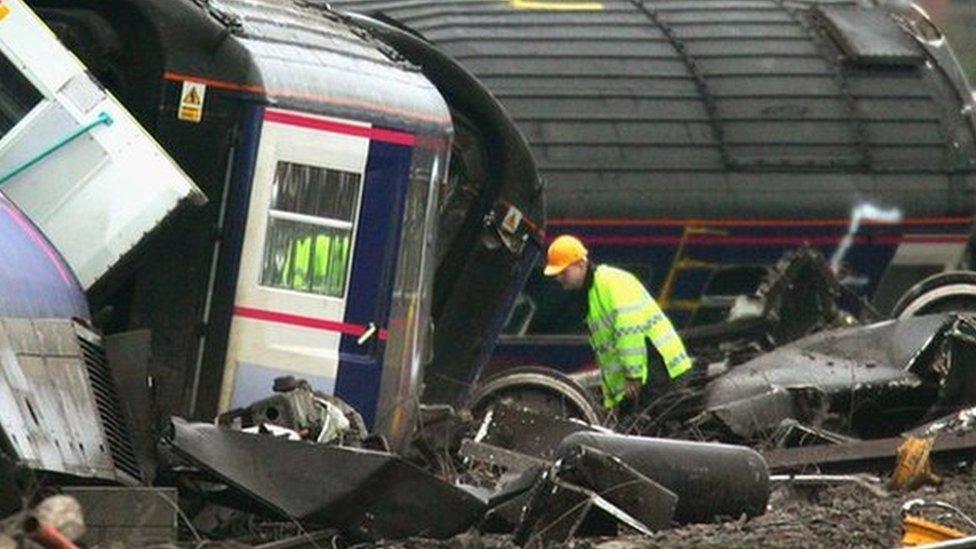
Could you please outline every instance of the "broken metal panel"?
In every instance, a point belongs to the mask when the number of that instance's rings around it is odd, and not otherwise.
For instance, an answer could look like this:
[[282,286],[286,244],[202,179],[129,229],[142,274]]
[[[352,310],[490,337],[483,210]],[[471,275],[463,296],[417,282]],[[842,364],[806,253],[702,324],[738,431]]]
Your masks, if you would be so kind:
[[874,9],[870,10],[857,6],[817,6],[813,12],[821,17],[828,32],[837,42],[850,61],[859,64],[888,65],[915,65],[924,62],[924,54],[913,38],[897,25],[886,11]]
[[475,441],[484,443],[544,460],[550,460],[554,458],[555,449],[565,437],[573,433],[583,431],[594,431],[596,427],[578,420],[549,416],[531,410],[506,403],[500,402],[490,409],[485,416]]
[[934,351],[939,347],[932,343],[946,334],[956,322],[954,316],[942,314],[884,322],[868,326],[828,331],[812,335],[747,362],[711,382],[706,389],[704,413],[696,420],[700,426],[715,418],[739,437],[749,439],[759,437],[778,428],[783,420],[794,419],[802,422],[821,421],[836,399],[843,402],[862,394],[877,402],[886,399],[905,399],[909,402],[920,402],[920,410],[913,411],[916,421],[928,406],[923,399],[933,391],[927,384],[939,383],[939,378],[931,371]]
[[933,407],[927,415],[933,417],[943,415],[950,411],[976,404],[976,369],[971,366],[976,363],[976,323],[972,317],[958,317],[946,334],[946,339],[941,350],[944,354],[941,360],[935,360],[926,366],[929,372],[939,376],[939,396]]
[[463,440],[458,454],[462,457],[475,461],[486,463],[503,468],[510,472],[519,472],[528,470],[534,467],[551,465],[550,461],[545,460],[503,448],[470,440]]
[[366,450],[283,440],[272,437],[245,433],[209,424],[192,424],[174,417],[167,441],[173,451],[246,496],[235,500],[234,505],[254,507],[255,502],[275,515],[297,520],[306,526],[337,527],[351,536],[372,539],[394,539],[421,535],[434,538],[447,538],[465,530],[482,516],[485,507],[480,501],[463,490],[438,479],[392,454]]
[[768,391],[729,402],[709,405],[703,414],[696,419],[697,424],[705,424],[712,417],[730,430],[735,435],[746,440],[759,432],[764,432],[779,428],[785,418],[795,417],[796,413],[792,395],[787,391],[778,387],[771,387]]
[[872,311],[843,287],[824,256],[815,248],[803,247],[787,253],[765,274],[754,293],[738,295],[736,305],[729,311],[725,322],[694,327],[683,331],[682,338],[696,356],[707,361],[731,360],[735,364],[754,357],[758,351],[781,346],[826,329],[849,326],[858,321],[865,322],[875,320]]
[[615,457],[679,496],[674,518],[678,523],[709,522],[718,516],[756,516],[764,514],[770,493],[769,474],[764,458],[752,449],[743,446],[597,433],[578,433],[568,436],[560,445],[557,455],[566,456],[577,446],[586,446]]
[[534,478],[535,483],[531,490],[507,501],[492,510],[498,517],[489,516],[489,522],[493,517],[512,521],[513,511],[520,509],[520,520],[514,535],[515,543],[527,547],[542,547],[552,543],[564,543],[573,537],[584,535],[616,535],[619,523],[645,535],[671,526],[678,498],[675,494],[642,474],[619,459],[590,447],[574,446],[565,452],[565,456],[539,475],[525,475],[519,482]]
[[795,347],[801,347],[814,353],[841,356],[868,365],[910,368],[918,356],[946,323],[952,315],[936,314],[896,321],[892,320],[866,326],[820,333],[796,343]]
[[569,482],[591,489],[602,498],[637,521],[640,526],[636,529],[662,530],[670,527],[679,498],[676,494],[641,473],[620,459],[590,447],[579,446],[572,449],[561,459],[559,477]]
[[524,547],[544,547],[553,543],[567,543],[576,533],[594,504],[592,493],[586,489],[563,482],[553,476],[551,472],[546,472],[534,488],[530,500],[523,512],[522,521],[514,535],[514,543]]
[[17,468],[58,473],[133,484],[141,477],[135,461],[124,417],[119,409],[114,387],[99,356],[100,342],[97,335],[86,328],[69,320],[43,320],[3,319],[0,323],[0,422],[4,449]]

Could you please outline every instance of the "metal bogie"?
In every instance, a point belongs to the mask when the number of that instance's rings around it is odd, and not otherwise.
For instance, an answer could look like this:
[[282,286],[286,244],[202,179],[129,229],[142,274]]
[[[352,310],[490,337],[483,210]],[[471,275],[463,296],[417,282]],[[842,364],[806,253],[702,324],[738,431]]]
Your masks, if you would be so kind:
[[511,405],[527,408],[535,412],[561,417],[579,419],[591,424],[601,424],[600,409],[587,389],[558,371],[538,366],[521,366],[490,376],[482,381],[473,392],[468,405],[474,413],[480,415],[490,410],[493,404],[504,401],[509,401]]
[[905,292],[893,308],[891,314],[892,318],[902,319],[911,317],[943,312],[976,312],[976,272],[968,271],[951,271],[934,275],[923,280]]

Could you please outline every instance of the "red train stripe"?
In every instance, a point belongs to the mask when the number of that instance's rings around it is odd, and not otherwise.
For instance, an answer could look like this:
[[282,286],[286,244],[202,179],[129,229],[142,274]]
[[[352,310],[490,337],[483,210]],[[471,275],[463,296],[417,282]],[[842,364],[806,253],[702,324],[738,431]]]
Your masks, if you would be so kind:
[[367,138],[371,140],[401,145],[413,146],[417,140],[414,135],[395,131],[355,125],[272,110],[267,110],[264,117],[266,121],[345,135]]
[[[251,319],[275,323],[340,333],[357,337],[365,333],[368,327],[363,325],[346,323],[267,310],[239,306],[235,306],[233,315]],[[378,333],[379,340],[386,340],[388,336],[387,330],[381,329]]]

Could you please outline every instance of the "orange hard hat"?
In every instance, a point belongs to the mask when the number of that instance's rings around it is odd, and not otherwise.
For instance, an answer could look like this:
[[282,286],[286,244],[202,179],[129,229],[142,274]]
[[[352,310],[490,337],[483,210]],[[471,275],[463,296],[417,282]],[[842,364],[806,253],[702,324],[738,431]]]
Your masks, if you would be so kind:
[[553,240],[548,249],[547,258],[547,263],[544,269],[545,276],[556,276],[571,265],[579,261],[587,258],[588,252],[586,248],[578,238],[568,235],[562,235]]

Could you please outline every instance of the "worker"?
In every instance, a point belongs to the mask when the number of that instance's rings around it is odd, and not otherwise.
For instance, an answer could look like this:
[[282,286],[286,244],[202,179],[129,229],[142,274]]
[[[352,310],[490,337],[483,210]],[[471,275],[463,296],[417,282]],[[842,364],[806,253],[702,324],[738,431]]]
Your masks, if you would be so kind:
[[341,297],[344,288],[345,268],[348,255],[348,238],[324,234],[311,235],[306,233],[295,237],[290,244],[281,273],[281,285],[291,289]]
[[556,278],[564,290],[584,290],[588,293],[586,322],[590,335],[589,340],[602,374],[603,406],[609,410],[635,414],[692,370],[692,362],[672,324],[639,280],[629,272],[607,265],[595,265],[589,261],[587,249],[577,237],[565,235],[557,237],[549,246],[544,274]]

